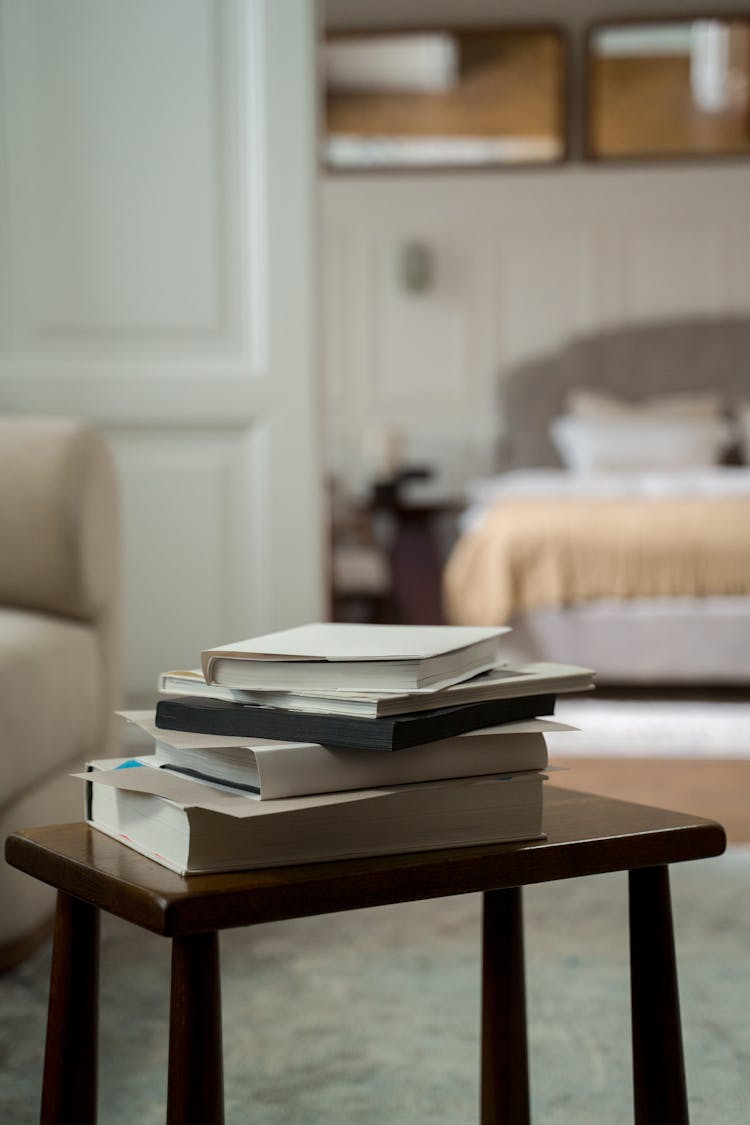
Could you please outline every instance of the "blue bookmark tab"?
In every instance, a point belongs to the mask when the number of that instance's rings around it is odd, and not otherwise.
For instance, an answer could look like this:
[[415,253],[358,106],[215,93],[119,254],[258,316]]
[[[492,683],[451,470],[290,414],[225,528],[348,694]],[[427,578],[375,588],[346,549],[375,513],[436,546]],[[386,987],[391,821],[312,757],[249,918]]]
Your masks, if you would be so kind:
[[135,768],[141,767],[144,764],[134,759],[129,759],[124,761],[114,768],[118,770],[122,769]]

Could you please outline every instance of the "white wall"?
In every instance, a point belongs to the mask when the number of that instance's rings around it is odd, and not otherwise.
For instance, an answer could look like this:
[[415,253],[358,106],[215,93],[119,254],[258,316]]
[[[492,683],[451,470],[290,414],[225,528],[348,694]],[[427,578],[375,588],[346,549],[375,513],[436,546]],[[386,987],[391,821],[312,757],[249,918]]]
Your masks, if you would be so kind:
[[[363,482],[362,434],[373,422],[402,429],[410,458],[441,464],[444,491],[459,489],[470,476],[490,470],[500,423],[495,405],[498,376],[512,363],[559,344],[572,333],[607,325],[674,315],[750,310],[749,161],[626,166],[594,166],[576,159],[557,169],[441,174],[324,176],[322,199],[324,271],[324,361],[328,464],[356,487]],[[327,0],[326,17],[330,26],[389,26],[499,20],[561,19],[560,5],[436,0]],[[435,285],[426,294],[412,295],[398,283],[398,256],[412,239],[426,244],[435,264]],[[578,1],[564,5],[574,61],[580,56],[582,31],[589,20],[622,13],[622,4]],[[629,4],[628,12],[664,14],[663,4]],[[574,80],[571,93],[572,115],[578,121],[579,84]],[[681,5],[678,14],[701,11],[701,5]]]

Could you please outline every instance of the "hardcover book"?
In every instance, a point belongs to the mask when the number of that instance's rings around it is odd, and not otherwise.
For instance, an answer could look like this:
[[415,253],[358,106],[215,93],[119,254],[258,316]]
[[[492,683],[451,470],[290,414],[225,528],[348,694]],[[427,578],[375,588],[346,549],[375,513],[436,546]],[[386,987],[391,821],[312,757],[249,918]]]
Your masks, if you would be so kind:
[[236,702],[310,713],[341,714],[371,718],[408,713],[490,699],[554,693],[587,691],[593,687],[594,673],[588,668],[550,662],[531,663],[497,666],[470,679],[435,692],[402,693],[336,689],[328,690],[283,691],[234,689],[208,684],[200,670],[168,671],[160,674],[158,684],[159,694],[201,696]]
[[539,838],[542,834],[542,773],[530,773],[433,782],[274,801],[257,801],[236,793],[228,793],[166,771],[143,768],[95,769],[79,776],[87,781],[87,821],[93,826],[179,874],[229,871]]
[[357,687],[361,689],[403,691],[436,690],[472,676],[496,664],[498,641],[508,628],[315,623],[205,650],[202,654],[202,671],[207,682],[228,687],[250,689],[261,687],[278,690]]
[[366,750],[395,751],[503,723],[553,715],[556,695],[546,694],[486,700],[457,706],[434,708],[428,711],[372,719],[341,715],[306,714],[203,697],[178,696],[160,699],[156,707],[155,724],[161,730],[173,730],[238,737],[257,737],[284,741],[311,742],[337,747]]

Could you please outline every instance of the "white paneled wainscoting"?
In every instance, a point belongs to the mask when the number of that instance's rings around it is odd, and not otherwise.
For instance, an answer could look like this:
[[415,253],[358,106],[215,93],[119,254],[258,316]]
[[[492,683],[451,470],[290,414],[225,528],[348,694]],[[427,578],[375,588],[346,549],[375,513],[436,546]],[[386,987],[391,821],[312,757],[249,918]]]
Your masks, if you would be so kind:
[[[431,175],[328,175],[323,183],[324,365],[328,465],[354,491],[364,488],[371,470],[373,427],[399,436],[406,460],[431,463],[441,470],[432,487],[443,493],[456,493],[470,477],[490,472],[503,421],[496,406],[498,381],[513,364],[560,345],[572,335],[602,327],[663,318],[750,311],[750,165],[720,160],[713,163],[605,167],[579,163],[550,170]],[[404,282],[405,258],[415,244],[427,262],[427,286],[413,290]]]

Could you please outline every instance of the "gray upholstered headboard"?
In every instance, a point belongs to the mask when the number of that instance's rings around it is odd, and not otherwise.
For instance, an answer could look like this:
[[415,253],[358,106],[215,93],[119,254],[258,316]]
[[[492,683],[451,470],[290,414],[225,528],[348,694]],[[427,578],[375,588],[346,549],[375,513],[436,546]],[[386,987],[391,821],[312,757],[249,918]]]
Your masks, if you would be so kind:
[[608,391],[630,401],[656,394],[692,390],[716,390],[724,396],[727,409],[740,400],[750,398],[750,316],[661,321],[603,330],[574,338],[560,350],[509,370],[500,384],[500,418],[501,434],[498,452],[498,470],[561,465],[560,460],[549,439],[548,429],[551,419],[564,411],[565,394],[574,387],[589,387]]

